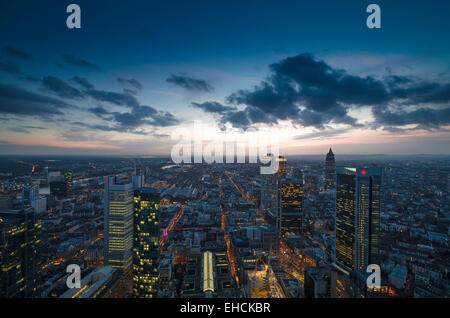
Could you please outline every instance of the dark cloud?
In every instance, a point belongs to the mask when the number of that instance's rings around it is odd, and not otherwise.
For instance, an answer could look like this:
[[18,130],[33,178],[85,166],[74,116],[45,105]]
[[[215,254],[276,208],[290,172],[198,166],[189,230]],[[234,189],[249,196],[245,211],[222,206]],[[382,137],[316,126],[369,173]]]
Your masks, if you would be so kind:
[[88,90],[93,89],[94,89],[94,86],[85,78],[80,77],[76,76],[71,79],[71,80],[79,85],[83,88]]
[[42,80],[38,78],[30,75],[26,76],[23,79],[30,82],[34,83],[38,83]]
[[125,85],[130,85],[134,88],[138,90],[142,90],[143,86],[139,81],[133,78],[129,79],[120,78],[120,77],[116,79],[120,84]]
[[22,51],[10,46],[3,46],[2,49],[2,51],[9,55],[9,56],[21,59],[23,60],[34,61],[34,58],[26,52]]
[[29,133],[29,131],[27,129],[19,127],[10,127],[7,129],[14,132],[23,133]]
[[99,124],[90,124],[82,122],[72,122],[73,126],[74,125],[85,127],[93,130],[112,131],[117,131],[117,128],[112,126],[105,125]]
[[102,102],[106,102],[117,105],[121,106],[134,107],[138,107],[139,103],[137,99],[131,94],[127,93],[120,93],[109,91],[100,90],[94,89],[90,89],[83,92],[97,101]]
[[[89,97],[98,102],[104,102],[125,107],[132,110],[124,112],[115,111],[113,112],[106,109],[101,105],[87,109],[88,112],[103,120],[111,122],[108,124],[85,124],[75,123],[76,125],[95,130],[126,132],[139,133],[146,133],[138,128],[144,125],[158,127],[175,125],[180,122],[174,115],[169,112],[157,110],[151,106],[141,105],[134,95],[126,92],[120,93],[111,91],[97,90],[86,78],[74,77],[70,80],[79,85],[80,89],[73,87],[63,80],[57,77],[51,76],[47,76],[42,79],[42,84],[45,90],[50,91],[63,98],[72,99],[79,99]],[[136,88],[141,87],[141,84],[132,80],[126,80],[126,82]],[[45,109],[48,112],[62,113],[56,107]],[[42,99],[46,98],[50,101],[54,101],[52,105],[56,105],[57,100],[52,99],[39,94]],[[12,108],[8,108],[8,112],[14,112]],[[62,101],[63,105],[67,105]],[[15,95],[20,96],[20,94]]]
[[54,115],[63,115],[66,109],[74,108],[76,107],[65,102],[55,98],[32,92],[15,85],[0,84],[0,113],[18,115],[27,115],[39,117],[46,119]]
[[[349,110],[364,107],[370,108],[378,121],[377,125],[399,125],[416,124],[421,127],[433,127],[446,124],[445,115],[447,114],[445,110],[435,110],[426,107],[412,112],[407,110],[409,105],[432,104],[445,104],[450,102],[450,84],[425,81],[417,77],[396,75],[391,73],[381,79],[370,76],[358,76],[350,74],[344,70],[334,68],[323,61],[317,59],[312,54],[306,53],[286,58],[269,66],[271,72],[269,76],[259,84],[248,90],[238,90],[227,97],[226,102],[232,105],[243,107],[243,109],[236,109],[213,102],[193,105],[207,112],[214,113],[219,117],[219,123],[223,125],[229,123],[238,127],[257,123],[274,124],[281,120],[287,120],[296,125],[307,126],[323,129],[330,124],[342,124],[358,127],[362,126],[357,120],[349,115]],[[387,110],[392,103],[399,106],[395,112]],[[438,115],[444,117],[439,119]]]
[[143,125],[160,126],[162,127],[175,125],[179,123],[179,120],[174,117],[171,113],[163,111],[159,111],[150,106],[140,105],[142,106],[133,107],[131,112],[122,113],[116,112],[112,113],[114,119],[122,128],[131,129],[136,128]]
[[156,109],[150,106],[143,105],[139,105],[132,108],[130,112],[110,112],[101,107],[92,108],[88,110],[100,118],[109,120],[113,124],[112,126],[102,125],[88,126],[92,129],[108,131],[129,132],[137,133],[139,127],[146,125],[157,127],[171,126],[179,123],[179,120],[172,114],[168,112],[156,110]]
[[42,83],[45,89],[51,91],[59,96],[59,97],[73,99],[78,99],[84,97],[84,94],[79,90],[73,87],[68,84],[63,80],[57,77],[51,76],[47,76],[42,79]]
[[100,70],[99,66],[98,66],[95,64],[87,61],[83,59],[80,59],[74,56],[70,55],[65,55],[61,57],[63,58],[62,59],[68,64],[76,66],[83,68],[91,69],[96,70]]
[[34,129],[43,130],[47,129],[45,127],[37,126],[32,126],[28,125],[23,127],[26,129]]
[[1,62],[0,60],[0,71],[3,71],[11,74],[15,74],[20,73],[20,67],[17,63],[9,61]]
[[127,94],[137,95],[138,91],[136,90],[131,89],[127,88],[123,88],[123,92]]
[[89,109],[90,112],[96,115],[107,115],[111,113],[109,112],[102,107],[100,106],[97,107]]
[[223,114],[227,113],[231,111],[235,111],[236,107],[225,106],[217,102],[210,102],[198,103],[194,102],[193,101],[192,106],[199,108],[206,112],[211,113]]
[[197,79],[184,75],[170,75],[172,76],[165,80],[167,82],[191,91],[199,91],[210,92],[214,90],[214,88],[204,80],[202,79]]
[[411,111],[402,110],[394,112],[384,108],[375,107],[372,111],[378,126],[384,126],[388,127],[387,130],[392,132],[396,130],[396,126],[403,126],[413,124],[417,125],[417,129],[426,129],[439,128],[450,124],[450,106],[442,109],[421,108]]

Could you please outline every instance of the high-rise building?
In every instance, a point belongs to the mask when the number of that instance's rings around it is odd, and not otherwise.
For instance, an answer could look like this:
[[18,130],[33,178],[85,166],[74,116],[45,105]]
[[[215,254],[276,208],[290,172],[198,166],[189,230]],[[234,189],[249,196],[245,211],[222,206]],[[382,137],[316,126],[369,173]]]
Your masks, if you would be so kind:
[[39,186],[37,185],[32,185],[28,186],[24,186],[22,190],[22,208],[27,208],[34,205],[35,200],[39,199]]
[[368,168],[340,167],[336,169],[337,175],[335,229],[336,246],[335,257],[335,264],[341,269],[349,273],[354,270],[363,270],[370,264],[379,264],[379,239],[380,217],[380,200],[382,169],[376,166]]
[[133,187],[134,189],[138,189],[144,187],[145,179],[144,180],[144,175],[133,175],[132,178]]
[[336,173],[335,158],[331,148],[330,147],[328,154],[326,155],[325,170],[325,189],[328,190],[335,189],[336,183]]
[[40,293],[40,272],[41,268],[39,256],[40,252],[42,223],[38,215],[34,212],[32,208],[27,208],[20,210],[4,210],[0,211],[0,298],[6,297],[9,298],[30,298],[39,297]]
[[312,194],[318,194],[319,190],[319,176],[315,174],[311,174],[309,173],[304,175],[304,192],[309,195]]
[[280,208],[278,220],[278,228],[282,234],[290,232],[297,233],[297,234],[301,232],[302,222],[302,213],[303,191],[303,185],[301,180],[296,179],[288,178],[280,180],[280,186],[279,196]]
[[70,191],[72,189],[73,185],[73,172],[71,171],[66,171],[64,174],[64,179],[67,184],[68,191]]
[[118,177],[109,177],[105,180],[104,189],[104,194],[105,224],[104,228],[105,244],[105,266],[110,266],[118,269],[126,273],[131,270],[132,260],[133,232],[133,187],[131,182],[126,179],[122,180]]
[[64,179],[60,178],[55,178],[53,182],[52,180],[50,183],[50,194],[51,194],[56,197],[60,198],[64,198],[68,193],[68,184]]
[[144,298],[153,298],[158,296],[159,270],[160,226],[159,228],[159,210],[160,194],[158,190],[154,188],[141,188],[134,191],[134,219],[133,268],[133,289],[135,297]]
[[286,178],[287,174],[287,160],[285,157],[281,156],[280,155],[277,159],[278,163],[278,167],[277,176],[278,180],[280,180]]
[[[260,203],[261,208],[264,212],[265,217],[269,222],[275,226],[276,221],[277,209],[277,173],[271,174],[261,174],[262,181],[261,194],[261,205]],[[261,160],[265,164],[270,165],[273,158],[273,156],[269,155]]]

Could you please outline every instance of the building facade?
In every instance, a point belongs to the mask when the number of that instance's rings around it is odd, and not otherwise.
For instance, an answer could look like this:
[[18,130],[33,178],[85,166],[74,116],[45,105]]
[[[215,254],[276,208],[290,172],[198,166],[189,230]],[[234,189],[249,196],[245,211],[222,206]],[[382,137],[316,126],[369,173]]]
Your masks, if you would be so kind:
[[279,222],[278,227],[282,234],[285,233],[300,233],[302,228],[302,214],[303,192],[303,186],[302,181],[298,179],[287,178],[280,180],[280,187],[279,196],[280,208],[278,222]]
[[105,180],[104,189],[104,197],[105,225],[104,229],[105,245],[105,255],[104,260],[106,266],[117,268],[125,273],[131,271],[132,259],[133,231],[133,190],[132,183],[127,180],[121,180],[117,177],[109,177]]
[[335,157],[333,153],[331,148],[330,147],[329,151],[326,156],[325,169],[325,188],[326,190],[330,190],[335,189],[336,185],[336,174]]
[[[278,205],[278,185],[277,172],[272,174],[262,174],[261,177],[261,201],[260,206],[263,212],[265,217],[269,222],[271,224],[275,226],[276,222],[277,209]],[[273,158],[269,155],[262,160],[265,164],[270,165],[270,162]]]
[[40,296],[40,273],[41,269],[40,258],[41,234],[42,226],[41,220],[32,208],[18,210],[6,210],[0,211],[0,298],[4,297],[9,298],[34,298]]
[[337,266],[347,272],[366,269],[369,264],[379,264],[379,239],[380,217],[380,199],[382,171],[379,167],[374,166],[369,168],[340,167],[336,168],[337,176],[336,203],[335,226],[336,249],[335,254],[335,262]]
[[142,188],[134,190],[134,231],[133,254],[133,291],[135,297],[144,298],[154,298],[158,296],[159,274],[159,259],[160,237],[159,214],[159,208],[160,194],[158,190],[153,188]]

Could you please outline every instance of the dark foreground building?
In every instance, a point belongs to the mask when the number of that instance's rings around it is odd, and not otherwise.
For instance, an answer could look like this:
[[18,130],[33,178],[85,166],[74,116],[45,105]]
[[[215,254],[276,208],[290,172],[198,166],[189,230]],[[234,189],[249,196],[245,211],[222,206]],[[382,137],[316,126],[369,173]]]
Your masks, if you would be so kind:
[[39,251],[41,243],[41,230],[42,226],[40,218],[34,212],[32,208],[21,210],[4,210],[0,211],[0,297],[23,298],[30,298],[39,297],[40,289],[40,266]]
[[159,207],[160,195],[158,190],[153,188],[141,188],[134,191],[134,230],[133,253],[133,291],[135,297],[144,298],[154,298],[158,296],[159,266],[160,231],[159,222]]

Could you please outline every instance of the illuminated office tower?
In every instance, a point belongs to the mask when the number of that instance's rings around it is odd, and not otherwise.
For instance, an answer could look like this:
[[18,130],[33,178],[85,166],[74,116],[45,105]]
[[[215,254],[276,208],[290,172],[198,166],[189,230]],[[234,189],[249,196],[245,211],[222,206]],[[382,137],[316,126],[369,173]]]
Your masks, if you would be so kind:
[[134,190],[134,219],[133,268],[133,289],[135,297],[144,298],[152,298],[157,297],[158,293],[159,271],[159,250],[160,246],[159,207],[160,196],[158,190],[153,188],[142,188]]
[[280,180],[286,178],[287,174],[287,160],[285,157],[281,156],[280,155],[277,159],[278,163],[278,169],[277,176],[278,180]]
[[72,189],[73,185],[73,172],[71,171],[66,171],[64,174],[64,179],[67,184],[68,191],[70,191]]
[[278,220],[278,228],[282,234],[292,232],[297,234],[301,232],[302,222],[302,212],[303,190],[303,185],[301,180],[288,178],[280,180],[280,187],[279,196],[280,208]]
[[328,153],[326,157],[325,168],[325,189],[328,190],[335,189],[336,183],[336,173],[335,158],[331,148],[330,148]]
[[277,160],[278,166],[277,174],[276,187],[275,189],[276,193],[276,199],[275,203],[276,203],[275,225],[278,231],[279,235],[281,235],[281,229],[280,225],[281,219],[280,215],[281,207],[281,202],[280,198],[281,190],[281,180],[285,179],[287,175],[287,160],[286,158],[282,156],[278,156]]
[[41,242],[41,235],[42,225],[41,220],[31,207],[20,210],[4,210],[0,211],[0,298],[32,298],[39,297],[40,293],[40,276],[41,266],[39,257]]
[[380,199],[382,169],[378,167],[375,166],[362,169],[350,167],[338,167],[336,170],[337,177],[336,200],[335,230],[336,246],[335,264],[346,272],[350,272],[354,270],[363,270],[370,264],[379,264],[379,238],[380,216]]
[[127,180],[121,180],[117,177],[109,177],[105,180],[104,191],[105,223],[104,231],[105,241],[105,266],[109,266],[117,268],[125,273],[131,271],[132,259],[133,231],[133,190],[132,183]]

